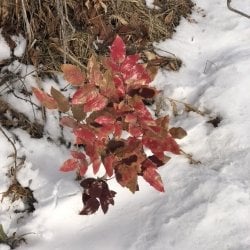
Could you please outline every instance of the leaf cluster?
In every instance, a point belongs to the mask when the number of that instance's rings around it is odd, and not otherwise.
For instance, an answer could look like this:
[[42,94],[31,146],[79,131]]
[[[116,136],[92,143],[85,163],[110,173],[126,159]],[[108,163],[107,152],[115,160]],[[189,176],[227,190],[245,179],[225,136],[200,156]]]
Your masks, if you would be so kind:
[[[180,155],[180,149],[174,138],[184,137],[183,131],[178,128],[171,133],[169,129],[169,120],[167,116],[155,119],[148,109],[145,104],[154,99],[159,91],[149,85],[155,76],[141,63],[138,55],[126,55],[126,48],[122,39],[118,35],[110,48],[110,56],[99,58],[92,56],[89,60],[86,72],[71,64],[62,65],[63,76],[77,91],[69,98],[65,97],[60,91],[52,87],[49,95],[38,88],[33,88],[33,92],[39,101],[48,109],[58,109],[65,114],[61,119],[60,124],[71,128],[75,138],[75,145],[81,146],[79,150],[71,150],[71,157],[62,164],[60,170],[65,172],[74,171],[84,180],[80,183],[83,188],[83,201],[84,207],[81,214],[90,214],[96,212],[100,205],[104,213],[107,212],[109,204],[114,204],[115,192],[109,190],[106,179],[84,178],[89,168],[92,167],[94,175],[98,174],[100,167],[104,165],[107,177],[114,177],[121,186],[127,188],[133,193],[139,190],[138,178],[141,177],[158,191],[164,192],[164,186],[161,178],[157,170],[170,159],[164,153],[169,152]],[[145,152],[146,148],[150,151],[150,155]]]

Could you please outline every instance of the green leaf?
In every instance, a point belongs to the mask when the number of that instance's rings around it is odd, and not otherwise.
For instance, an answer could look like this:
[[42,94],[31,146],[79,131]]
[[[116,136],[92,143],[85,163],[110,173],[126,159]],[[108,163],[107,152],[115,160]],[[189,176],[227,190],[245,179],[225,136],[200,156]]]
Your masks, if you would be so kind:
[[6,242],[8,239],[8,237],[4,231],[2,224],[0,224],[0,244],[2,242]]

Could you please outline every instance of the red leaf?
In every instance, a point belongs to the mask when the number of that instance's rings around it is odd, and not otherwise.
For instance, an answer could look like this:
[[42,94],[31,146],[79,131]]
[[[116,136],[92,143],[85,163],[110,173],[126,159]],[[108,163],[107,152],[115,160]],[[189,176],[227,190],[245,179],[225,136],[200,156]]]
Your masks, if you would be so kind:
[[66,160],[60,168],[60,171],[65,172],[73,171],[74,170],[78,168],[79,167],[79,163],[77,159],[69,159],[67,160]]
[[98,150],[97,144],[96,146],[93,142],[92,144],[88,144],[85,149],[86,154],[88,155],[92,163],[93,171],[94,174],[96,174],[99,170],[101,164],[101,160],[97,150]]
[[121,68],[121,72],[125,74],[129,73],[131,70],[137,63],[140,58],[138,54],[133,54],[135,55],[131,55],[127,56],[123,63],[122,62]]
[[86,155],[85,154],[81,152],[75,151],[72,150],[71,152],[71,156],[76,159],[82,159],[80,160],[86,159]]
[[104,162],[103,163],[107,174],[110,178],[113,174],[113,163],[114,163],[116,158],[115,157],[114,155],[109,155],[104,158]]
[[99,158],[94,158],[96,159],[92,160],[93,173],[96,174],[97,174],[98,170],[99,171],[101,163],[101,159],[98,157]]
[[108,103],[108,99],[102,95],[98,93],[97,95],[93,95],[90,97],[88,99],[84,106],[84,110],[85,112],[89,112],[101,110],[106,107],[106,106]]
[[137,63],[139,59],[139,55],[137,54],[133,55],[131,55],[127,56],[123,63],[122,64],[119,70],[119,73],[120,71],[126,80],[127,78],[128,80],[129,76],[133,75],[134,67],[136,67]]
[[130,123],[136,123],[137,121],[137,116],[135,114],[129,113],[131,114],[127,114],[125,117],[125,122],[132,124]]
[[116,76],[113,77],[113,79],[117,92],[118,96],[120,97],[124,97],[125,93],[125,89],[123,80],[120,78],[122,77],[120,77],[116,75]]
[[109,124],[114,124],[115,120],[113,117],[109,116],[102,115],[95,119],[95,123],[96,121],[97,123],[102,125]]
[[110,69],[114,72],[119,72],[120,70],[120,65],[119,65],[115,62],[111,59],[113,58],[104,58],[103,61],[104,68],[105,67],[108,69]]
[[161,192],[162,192],[166,191],[164,190],[164,186],[163,184],[160,176],[157,172],[154,167],[148,167],[143,173],[143,178],[152,186],[157,190]]
[[78,89],[74,94],[72,98],[72,104],[78,105],[81,104],[85,104],[88,99],[92,95],[96,96],[98,92],[94,86],[85,85],[85,86]]
[[144,135],[142,139],[142,141],[143,145],[150,149],[158,158],[159,156],[159,152],[162,155],[164,155],[163,142],[162,144],[161,138],[149,137],[146,135]]
[[122,115],[126,114],[130,112],[132,112],[135,110],[132,107],[132,105],[128,105],[127,102],[126,103],[124,99],[123,101],[122,101],[118,104],[119,103],[115,103],[113,104],[114,108],[114,109],[117,115],[119,115],[124,116]]
[[145,133],[142,139],[142,141],[143,145],[150,149],[160,160],[164,160],[164,152],[168,151],[169,152],[176,154],[180,154],[180,150],[179,146],[175,141],[170,135],[166,135],[159,133],[158,135],[156,134]]
[[157,165],[152,161],[148,158],[142,163],[142,169],[145,170],[148,168],[157,168]]
[[81,177],[85,175],[88,169],[88,165],[86,160],[81,160],[81,163],[79,167],[79,173]]
[[94,142],[96,138],[94,133],[91,129],[84,125],[83,125],[80,127],[73,130],[75,131],[73,131],[76,137],[77,137],[83,140],[84,142],[89,144],[90,143],[94,143]]
[[32,90],[37,99],[41,102],[42,105],[49,109],[57,109],[58,107],[57,102],[49,95],[44,92],[40,89],[38,88],[32,87]]
[[165,137],[163,143],[163,150],[166,151],[171,152],[175,154],[180,154],[180,150],[179,146],[174,139],[174,138],[169,135],[170,136]]
[[155,120],[152,117],[152,116],[146,107],[140,97],[134,97],[132,105],[133,105],[135,112],[135,113],[138,117],[140,121],[140,123],[144,124],[148,126],[155,126],[156,124]]
[[75,140],[74,144],[77,145],[85,145],[86,144],[84,140],[78,137],[76,137]]
[[108,103],[108,99],[99,93],[96,87],[88,85],[78,89],[75,93],[72,98],[72,104],[84,104],[84,112],[88,112],[97,111],[103,109],[107,104]]
[[126,54],[126,49],[125,45],[123,41],[119,35],[117,35],[112,45],[110,50],[111,52],[111,57],[113,61],[119,64],[123,62],[125,60]]
[[117,122],[116,124],[115,122],[114,131],[114,135],[116,138],[120,138],[122,134],[122,130],[123,130],[122,124]]
[[104,125],[101,127],[95,130],[97,130],[97,137],[101,140],[107,141],[108,139],[109,134],[113,133],[114,129],[114,125],[112,124],[108,124]]
[[152,81],[149,75],[144,67],[140,64],[137,64],[131,68],[131,70],[123,73],[123,76],[125,80],[128,85],[147,85]]
[[136,125],[129,124],[129,129],[128,131],[132,136],[137,137],[141,136],[143,132],[141,128],[142,127],[140,127]]
[[86,160],[87,159],[80,159],[74,158],[76,159],[69,159],[64,162],[60,169],[60,171],[65,172],[73,171],[78,169],[80,176],[86,175],[85,174],[88,168],[88,164]]
[[85,76],[77,66],[69,64],[63,64],[61,67],[62,72],[63,70],[64,75],[64,79],[74,86],[79,86],[83,84],[85,80]]

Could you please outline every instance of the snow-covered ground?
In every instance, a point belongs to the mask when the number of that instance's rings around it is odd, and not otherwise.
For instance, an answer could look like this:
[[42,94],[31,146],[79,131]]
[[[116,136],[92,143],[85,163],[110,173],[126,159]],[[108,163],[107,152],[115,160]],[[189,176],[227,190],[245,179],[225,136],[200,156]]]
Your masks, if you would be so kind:
[[[189,103],[209,114],[203,117],[193,112],[184,112],[170,120],[173,126],[182,126],[189,134],[179,142],[184,151],[191,153],[195,159],[202,162],[198,165],[190,165],[187,159],[181,156],[175,157],[165,166],[159,169],[166,188],[166,193],[159,193],[144,182],[140,183],[140,191],[133,195],[126,189],[121,188],[113,182],[110,188],[116,191],[115,206],[110,208],[106,216],[99,212],[90,216],[77,215],[82,208],[81,197],[81,189],[73,179],[73,175],[60,173],[58,168],[68,155],[67,149],[45,139],[31,139],[27,133],[19,129],[12,131],[21,139],[17,146],[20,153],[27,156],[25,167],[19,174],[19,178],[25,185],[29,183],[38,202],[34,213],[17,220],[17,216],[4,200],[0,207],[0,222],[9,235],[17,230],[17,234],[32,233],[26,236],[27,244],[21,245],[20,250],[80,250],[84,249],[101,250],[250,250],[250,108],[250,19],[241,16],[229,11],[226,7],[226,0],[196,0],[197,6],[192,16],[192,22],[183,19],[172,39],[155,45],[157,48],[173,53],[183,60],[183,65],[179,72],[160,72],[154,83],[158,88],[163,89],[166,96]],[[5,173],[11,162],[12,147],[0,132],[0,192],[4,192],[8,183]],[[10,52],[0,35],[0,61],[9,57]],[[245,11],[250,9],[249,1],[235,0],[232,5]],[[222,117],[217,128],[207,122],[211,117]],[[59,128],[46,128],[52,137]],[[9,249],[1,244],[0,249]],[[32,79],[26,80],[32,85]]]

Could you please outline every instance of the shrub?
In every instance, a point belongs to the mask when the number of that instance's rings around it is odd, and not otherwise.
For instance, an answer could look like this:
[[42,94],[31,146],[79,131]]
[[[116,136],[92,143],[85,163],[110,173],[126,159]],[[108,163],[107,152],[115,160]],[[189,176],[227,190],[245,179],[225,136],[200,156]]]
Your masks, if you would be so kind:
[[[110,56],[99,58],[92,56],[89,60],[86,75],[77,67],[70,64],[65,64],[61,66],[65,79],[77,89],[70,100],[52,86],[50,95],[37,88],[33,88],[33,92],[39,101],[48,109],[57,109],[66,114],[59,122],[64,126],[70,127],[75,137],[75,144],[79,146],[77,150],[71,150],[71,158],[65,161],[59,170],[66,172],[75,170],[81,178],[81,185],[84,191],[82,196],[84,206],[80,214],[91,214],[97,211],[99,207],[106,213],[110,204],[114,204],[115,192],[109,189],[106,178],[115,176],[116,180],[122,187],[126,187],[133,193],[139,190],[138,177],[140,176],[158,191],[164,192],[164,187],[160,176],[156,170],[170,159],[165,155],[165,151],[180,155],[180,148],[169,131],[169,120],[168,116],[155,119],[147,108],[145,104],[155,98],[159,91],[149,85],[154,75],[143,65],[139,63],[139,55],[126,55],[126,47],[121,38],[117,35],[110,49]],[[92,166],[95,177],[100,169],[102,163],[106,171],[106,175],[101,178],[84,178],[88,168]],[[151,151],[150,155],[145,153],[146,148]]]

